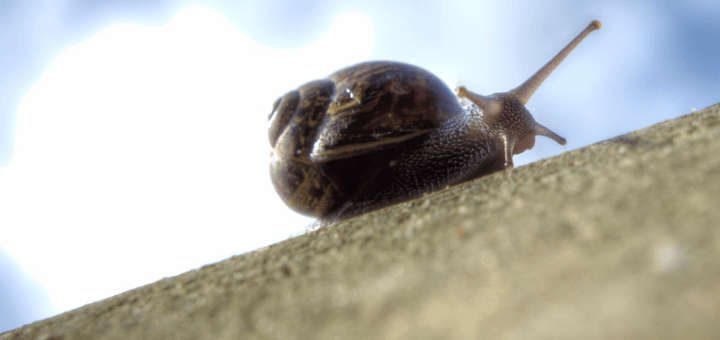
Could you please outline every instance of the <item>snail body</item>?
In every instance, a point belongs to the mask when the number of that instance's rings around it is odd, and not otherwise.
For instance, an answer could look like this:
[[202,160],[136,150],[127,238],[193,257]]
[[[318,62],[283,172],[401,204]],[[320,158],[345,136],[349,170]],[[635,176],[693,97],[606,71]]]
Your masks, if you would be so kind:
[[[543,81],[584,37],[601,25],[594,20],[584,31],[530,79],[517,88],[506,93],[497,93],[487,97],[459,88],[456,95],[436,76],[416,66],[395,62],[367,62],[343,69],[322,80],[313,81],[285,94],[276,101],[270,116],[269,140],[273,149],[270,166],[271,179],[278,193],[287,205],[300,213],[331,221],[343,219],[420,196],[426,193],[512,167],[512,156],[532,148],[537,135],[546,136],[564,145],[565,140],[536,122],[524,105]],[[462,105],[459,97],[468,99],[472,104]]]

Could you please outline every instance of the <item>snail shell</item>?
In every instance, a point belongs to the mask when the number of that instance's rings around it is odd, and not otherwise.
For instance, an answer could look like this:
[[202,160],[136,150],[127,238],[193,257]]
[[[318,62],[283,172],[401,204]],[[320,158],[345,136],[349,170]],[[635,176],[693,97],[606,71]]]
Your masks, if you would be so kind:
[[[395,62],[367,62],[343,69],[322,80],[313,81],[285,94],[275,102],[270,117],[269,139],[273,149],[270,166],[271,177],[276,190],[287,205],[300,213],[332,221],[346,218],[420,196],[426,193],[512,167],[512,156],[534,147],[536,135],[546,136],[564,145],[565,140],[536,122],[524,105],[543,81],[584,37],[601,25],[594,20],[580,35],[531,78],[514,90],[485,97],[459,87],[457,96],[436,76],[416,66]],[[467,97],[474,104],[462,106],[458,97]]]

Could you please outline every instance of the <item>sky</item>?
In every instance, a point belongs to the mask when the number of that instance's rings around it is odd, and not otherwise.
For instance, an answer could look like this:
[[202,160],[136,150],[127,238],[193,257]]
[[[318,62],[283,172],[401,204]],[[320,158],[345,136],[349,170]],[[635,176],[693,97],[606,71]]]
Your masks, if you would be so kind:
[[239,10],[218,5],[201,7],[179,2],[153,24],[118,18],[97,23],[47,57],[9,115],[6,111],[1,131],[12,131],[12,144],[0,147],[9,162],[0,168],[0,247],[8,265],[0,264],[7,282],[32,282],[33,296],[49,299],[22,318],[12,316],[11,302],[22,305],[22,291],[0,290],[0,332],[152,282],[278,242],[303,232],[313,219],[297,215],[283,205],[268,180],[267,116],[276,98],[310,80],[322,78],[343,67],[367,60],[396,60],[418,65],[436,74],[452,88],[461,85],[482,94],[505,91],[521,84],[594,19],[601,20],[604,28],[591,34],[542,86],[527,105],[537,121],[569,140],[564,148],[547,139],[538,139],[535,149],[515,157],[516,166],[582,147],[720,102],[720,47],[719,5],[707,0],[681,5],[660,5],[645,1],[568,3],[555,0],[541,6],[523,1],[471,4],[458,1],[428,2],[400,2],[392,6],[370,1],[363,5],[319,1],[297,10],[286,2],[272,1],[267,5]]

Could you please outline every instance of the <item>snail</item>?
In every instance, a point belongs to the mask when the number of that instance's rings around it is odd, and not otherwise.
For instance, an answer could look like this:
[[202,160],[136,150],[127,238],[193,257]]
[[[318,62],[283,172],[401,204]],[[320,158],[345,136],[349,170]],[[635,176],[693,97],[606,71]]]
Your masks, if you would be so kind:
[[[566,140],[538,123],[524,106],[543,81],[589,33],[601,27],[600,22],[594,21],[549,62],[520,86],[507,92],[483,96],[459,87],[456,95],[436,76],[418,67],[398,62],[366,62],[340,70],[325,79],[309,82],[277,99],[269,116],[269,138],[272,149],[270,167],[271,179],[276,190],[286,204],[299,213],[316,217],[323,221],[337,221],[414,198],[433,191],[513,167],[512,156],[534,147],[536,136],[547,136],[563,146]],[[460,98],[467,98],[471,103],[462,106]]]

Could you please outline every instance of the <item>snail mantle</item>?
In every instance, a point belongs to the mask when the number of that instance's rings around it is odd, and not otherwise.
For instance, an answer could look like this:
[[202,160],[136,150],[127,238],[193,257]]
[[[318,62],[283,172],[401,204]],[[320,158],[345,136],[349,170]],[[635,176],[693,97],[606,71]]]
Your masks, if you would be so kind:
[[[716,316],[720,314],[720,290],[716,279],[720,268],[720,211],[720,105],[519,168],[501,172],[338,223],[274,245],[148,285],[0,335],[1,339],[384,339],[487,338],[548,339],[610,338],[703,339],[720,338]],[[273,228],[271,220],[266,225],[253,227]]]

